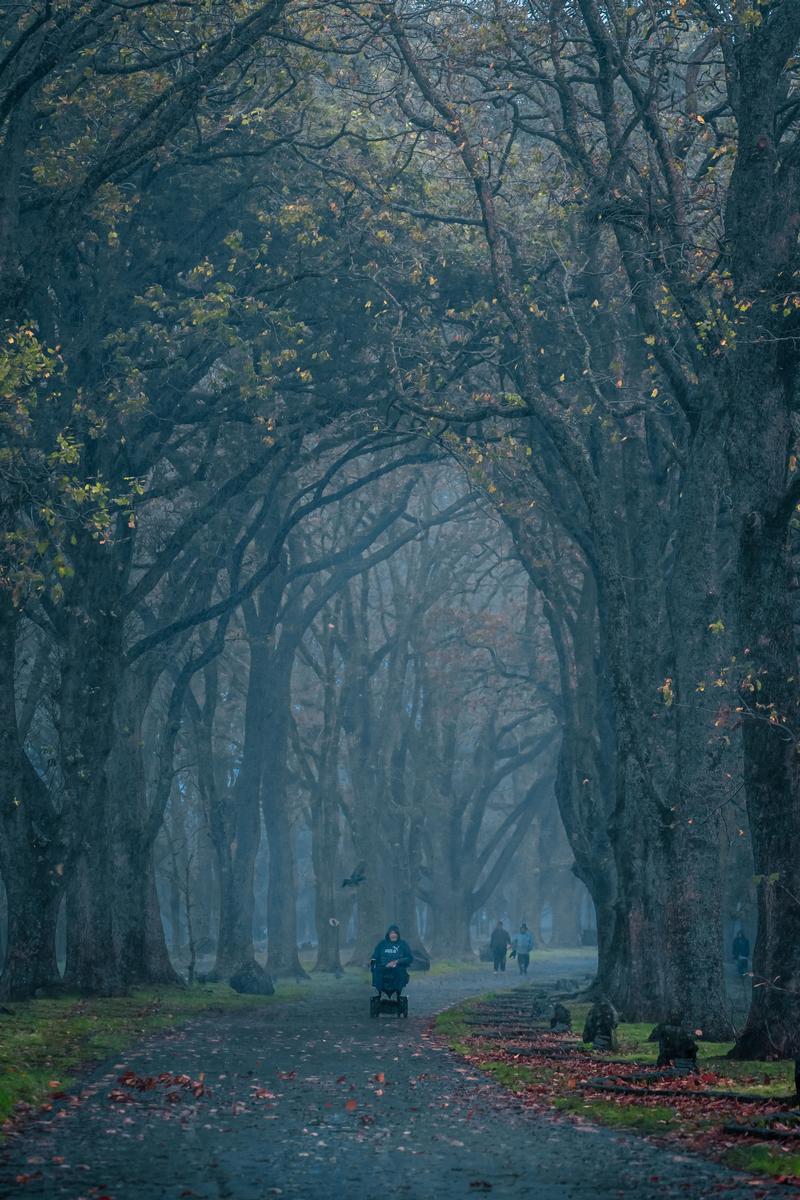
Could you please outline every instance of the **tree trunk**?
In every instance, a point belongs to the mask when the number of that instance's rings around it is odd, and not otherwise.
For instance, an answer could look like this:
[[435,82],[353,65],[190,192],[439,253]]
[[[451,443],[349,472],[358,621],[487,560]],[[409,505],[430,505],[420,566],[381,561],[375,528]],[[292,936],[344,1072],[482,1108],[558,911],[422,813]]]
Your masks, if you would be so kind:
[[430,953],[433,960],[444,961],[475,961],[475,954],[471,943],[470,930],[470,922],[472,914],[471,893],[448,888],[442,883],[434,889],[431,899],[431,913],[433,925]]
[[287,809],[285,793],[270,792],[269,782],[265,781],[263,807],[269,854],[268,909],[268,954],[267,969],[276,976],[288,976],[297,979],[307,978],[307,974],[301,964],[298,952],[296,906],[296,872],[291,823]]
[[590,880],[583,879],[594,905],[597,927],[597,971],[594,988],[598,996],[611,996],[614,982],[614,962],[613,958],[616,915],[616,886],[609,888],[607,873],[601,872]]
[[173,967],[167,949],[155,885],[155,876],[143,755],[143,729],[147,707],[158,672],[146,668],[128,669],[122,681],[116,707],[114,740],[107,767],[110,794],[115,800],[108,815],[114,884],[112,899],[113,933],[121,984],[126,987],[169,984],[178,985],[183,981]]
[[351,825],[351,834],[356,860],[365,864],[366,878],[357,889],[356,928],[355,944],[349,961],[350,965],[363,967],[368,961],[377,942],[383,935],[391,918],[388,912],[384,880],[386,876],[382,866],[379,841],[373,820],[365,816],[354,819]]
[[724,245],[735,291],[730,300],[740,312],[746,307],[746,323],[724,361],[725,425],[732,507],[736,518],[736,617],[746,796],[758,889],[759,925],[753,955],[754,986],[750,1014],[736,1049],[739,1056],[797,1056],[800,1051],[800,857],[797,846],[800,812],[797,729],[800,706],[797,651],[790,592],[789,526],[799,500],[796,474],[789,485],[790,455],[795,439],[798,350],[796,315],[787,320],[787,293],[794,293],[797,259],[797,188],[793,169],[798,143],[779,156],[779,119],[785,104],[789,64],[797,52],[798,20],[797,6],[785,5],[763,31],[759,28],[737,46],[734,100],[738,135],[737,152],[727,196]]
[[[212,784],[209,790],[210,831],[216,857],[219,885],[219,923],[215,964],[210,978],[227,980],[236,972],[256,965],[253,941],[255,868],[261,836],[260,802],[269,723],[269,699],[272,680],[271,654],[267,640],[272,629],[272,609],[269,596],[261,596],[261,608],[251,606],[246,612],[250,657],[242,758],[235,784],[229,795],[220,795]],[[207,774],[214,769],[210,742],[204,767]]]
[[563,866],[550,874],[550,899],[553,919],[551,947],[574,947],[580,945],[580,904],[577,880],[569,866]]
[[293,638],[288,638],[289,648],[279,644],[270,667],[271,687],[261,790],[262,808],[269,852],[268,903],[267,923],[268,937],[268,955],[267,968],[272,974],[300,979],[308,977],[300,962],[298,948],[296,905],[297,892],[295,859],[289,808],[287,758],[288,754],[290,711],[290,686],[295,644]]
[[[217,893],[217,875],[214,862],[214,851],[210,837],[206,831],[201,830],[198,835],[198,844],[191,881],[191,897],[192,919],[195,937],[198,947],[206,946],[213,941],[213,935],[218,923],[218,915],[215,923],[215,901]],[[198,953],[205,952],[199,949]]]
[[747,646],[750,671],[744,680],[741,694],[745,712],[743,731],[746,794],[757,884],[758,928],[752,961],[754,983],[750,1013],[735,1050],[741,1058],[796,1057],[800,1048],[798,1009],[800,1005],[800,858],[797,847],[797,831],[800,827],[800,764],[796,740],[798,697],[795,670],[796,657],[788,586],[790,561],[783,516],[767,521],[753,517],[744,523],[740,560],[739,639]]
[[396,906],[396,922],[399,926],[402,937],[407,941],[416,960],[421,963],[429,963],[429,955],[423,943],[419,927],[416,893],[411,886],[404,886],[398,890]]
[[721,836],[724,804],[739,760],[731,748],[730,722],[725,719],[715,682],[730,659],[730,639],[726,629],[727,615],[717,558],[720,535],[718,526],[719,494],[724,466],[719,451],[719,422],[709,411],[696,437],[694,450],[683,476],[673,566],[667,594],[667,602],[674,667],[674,758],[669,816],[664,818],[667,892],[665,900],[665,956],[668,962],[666,1010],[681,1012],[683,1019],[717,1042],[731,1037],[732,1029],[724,975]]
[[[626,799],[616,817],[616,828],[613,832],[617,884],[616,911],[611,958],[610,996],[626,1021],[645,1021],[661,1017],[667,1002],[664,954],[665,936],[663,920],[665,892],[664,863],[660,849],[655,852],[652,831],[641,826],[647,818],[638,805],[641,793],[638,768],[632,772],[633,778],[628,779],[623,766],[616,794]],[[620,746],[620,762],[625,763],[624,748]]]
[[329,797],[320,795],[312,811],[312,862],[315,884],[315,921],[317,937],[317,958],[313,970],[341,975],[343,971],[340,955],[340,915],[337,893],[340,889],[336,874],[338,859],[339,830],[337,815],[328,811]]
[[142,981],[151,984],[183,984],[183,979],[174,969],[166,944],[156,882],[155,864],[151,850],[148,863],[145,869],[144,928],[142,963]]
[[[403,939],[407,941],[412,952],[417,960],[428,961],[428,954],[423,945],[419,929],[417,909],[417,894],[419,882],[419,842],[409,810],[410,805],[404,804],[405,792],[399,787],[397,791],[396,815],[388,823],[386,832],[389,842],[387,852],[391,867],[390,875],[391,885],[390,920],[399,926]],[[397,780],[402,779],[402,768],[396,770]]]
[[85,995],[122,995],[125,991],[114,946],[112,919],[112,897],[115,883],[108,855],[108,842],[101,834],[86,842],[84,851],[75,868],[67,890],[67,949],[64,982]]
[[252,795],[245,795],[237,779],[236,796],[227,800],[233,811],[231,824],[234,830],[219,829],[212,833],[217,859],[219,886],[219,923],[215,964],[210,977],[225,980],[245,965],[255,961],[253,941],[254,895],[254,871],[260,836],[260,825],[256,799],[254,804]]
[[16,712],[15,679],[18,616],[7,594],[0,589],[0,872],[7,893],[7,931],[0,987],[0,996],[19,1000],[33,995],[38,988],[46,988],[59,983],[55,944],[55,929],[65,874],[64,852],[47,788],[32,766],[20,741]]
[[108,572],[92,560],[84,566],[86,587],[66,605],[61,616],[61,678],[59,694],[59,744],[64,797],[62,813],[76,867],[68,894],[68,914],[66,980],[84,994],[115,995],[124,990],[113,932],[113,914],[116,884],[112,848],[111,805],[107,768],[113,742],[116,701],[122,679],[121,654],[122,625]]
[[7,846],[2,873],[7,899],[7,928],[6,951],[0,985],[0,998],[14,1000],[29,999],[40,989],[56,988],[61,982],[57,964],[55,943],[56,927],[61,898],[61,887],[56,885],[46,863],[38,857],[35,849],[22,846],[18,842],[16,846]]

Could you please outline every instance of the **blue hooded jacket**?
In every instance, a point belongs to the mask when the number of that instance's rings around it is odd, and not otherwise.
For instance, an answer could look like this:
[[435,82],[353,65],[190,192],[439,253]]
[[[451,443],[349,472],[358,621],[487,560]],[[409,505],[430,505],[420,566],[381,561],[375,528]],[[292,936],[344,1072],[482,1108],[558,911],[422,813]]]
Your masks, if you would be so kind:
[[[376,946],[372,956],[372,985],[379,989],[388,984],[394,990],[399,990],[407,985],[409,978],[407,969],[413,960],[413,955],[407,942],[400,937],[399,927],[393,924],[389,926],[384,937]],[[397,941],[391,941],[389,935],[395,931],[398,936]],[[390,970],[384,970],[393,961],[398,965]]]

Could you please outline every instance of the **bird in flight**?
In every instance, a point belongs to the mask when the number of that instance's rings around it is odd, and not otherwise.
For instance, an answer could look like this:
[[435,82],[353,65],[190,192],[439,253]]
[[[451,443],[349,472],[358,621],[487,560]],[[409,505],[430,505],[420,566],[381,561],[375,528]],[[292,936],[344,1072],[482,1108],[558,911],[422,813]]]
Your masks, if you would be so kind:
[[350,876],[344,880],[341,885],[342,888],[357,887],[366,879],[365,870],[365,864],[361,863],[352,871]]

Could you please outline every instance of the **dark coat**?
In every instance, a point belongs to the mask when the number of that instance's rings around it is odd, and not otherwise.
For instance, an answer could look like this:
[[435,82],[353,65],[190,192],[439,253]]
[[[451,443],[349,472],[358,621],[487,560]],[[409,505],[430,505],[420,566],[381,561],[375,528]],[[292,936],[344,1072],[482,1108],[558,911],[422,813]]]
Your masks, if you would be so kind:
[[749,958],[750,954],[750,944],[749,940],[744,933],[740,930],[735,937],[732,948],[734,958]]
[[[393,925],[388,928],[385,936],[376,946],[371,959],[373,986],[378,990],[390,988],[399,991],[409,983],[408,968],[413,960],[413,955],[407,942],[398,936],[398,941],[390,941],[389,934],[393,931],[399,932],[398,927]],[[396,962],[397,966],[392,968],[388,967],[391,962]]]
[[493,955],[499,955],[505,952],[505,951],[512,941],[508,932],[505,928],[500,929],[495,928],[491,934],[490,945]]

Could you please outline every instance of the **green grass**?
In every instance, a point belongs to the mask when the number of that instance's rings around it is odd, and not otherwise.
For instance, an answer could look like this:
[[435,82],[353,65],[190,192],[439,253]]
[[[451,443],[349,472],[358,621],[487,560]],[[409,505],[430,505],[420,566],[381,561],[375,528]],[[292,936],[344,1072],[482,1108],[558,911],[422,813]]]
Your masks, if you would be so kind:
[[513,1091],[524,1091],[527,1086],[539,1084],[549,1081],[554,1077],[554,1071],[550,1068],[542,1066],[529,1066],[505,1062],[489,1062],[483,1065],[482,1069],[499,1083]]
[[434,1031],[445,1039],[450,1050],[463,1056],[473,1053],[476,1047],[467,1040],[475,1037],[475,1027],[466,1025],[465,1020],[477,1006],[491,998],[495,993],[488,992],[473,997],[437,1015],[434,1024]]
[[[587,946],[577,947],[551,948],[538,945],[531,957],[531,970],[534,970],[537,961],[547,962],[554,959],[562,959],[566,961],[591,959],[595,959],[597,954],[596,947]],[[536,983],[534,978],[529,976],[529,981]]]
[[794,1078],[794,1063],[790,1061],[764,1062],[756,1061],[737,1061],[728,1059],[724,1056],[711,1055],[707,1057],[701,1054],[703,1067],[718,1073],[722,1080],[729,1081],[733,1084],[732,1089],[721,1082],[719,1086],[731,1090],[741,1091],[761,1097],[782,1096],[793,1095],[795,1091]]
[[471,960],[460,961],[456,960],[432,960],[429,972],[424,974],[437,977],[462,974],[466,972],[491,970],[491,965],[479,961],[477,957]]
[[800,1153],[787,1153],[778,1146],[761,1144],[738,1146],[726,1152],[723,1160],[728,1166],[754,1174],[781,1176],[800,1177]]
[[[698,1041],[698,1060],[701,1070],[712,1071],[720,1076],[719,1088],[723,1090],[739,1090],[765,1097],[791,1094],[794,1090],[794,1064],[789,1061],[774,1062],[738,1061],[726,1058],[734,1042],[723,1043]],[[586,1051],[601,1061],[610,1058],[637,1063],[646,1066],[655,1064],[658,1054],[657,1044],[647,1040],[653,1027],[653,1023],[621,1023],[617,1031],[618,1050],[610,1052],[595,1052],[586,1047]],[[582,1029],[588,1006],[576,1005],[573,1009],[573,1026],[579,1033]]]
[[677,1126],[676,1112],[673,1108],[665,1106],[640,1106],[632,1104],[616,1104],[612,1101],[584,1100],[579,1096],[560,1096],[553,1101],[553,1105],[556,1109],[585,1117],[591,1121],[608,1127],[629,1129],[645,1134],[662,1133]]
[[[482,1070],[512,1092],[521,1093],[537,1085],[545,1085],[549,1103],[557,1110],[579,1116],[600,1125],[634,1131],[646,1136],[687,1130],[685,1119],[673,1106],[623,1103],[610,1099],[589,1099],[573,1089],[575,1081],[559,1083],[559,1071],[538,1062],[492,1061],[496,1048],[478,1040],[475,1027],[466,1025],[465,1019],[476,1005],[503,993],[488,993],[461,1003],[437,1017],[435,1028],[454,1052],[484,1059],[480,1064]],[[733,1043],[701,1042],[697,1043],[700,1067],[719,1076],[719,1082],[709,1085],[711,1089],[742,1091],[757,1097],[783,1096],[793,1092],[794,1066],[792,1062],[739,1062],[726,1057]],[[610,1052],[596,1052],[586,1045],[579,1048],[597,1061],[597,1074],[602,1074],[604,1061],[620,1060],[652,1067],[657,1057],[657,1044],[647,1041],[654,1024],[649,1023],[622,1023],[617,1030],[618,1049]],[[775,1145],[738,1146],[724,1161],[757,1174],[800,1175],[800,1154],[787,1153]],[[569,1004],[574,1031],[580,1036],[590,1005]],[[692,1122],[695,1129],[704,1127],[701,1119]]]
[[203,1013],[230,1011],[296,999],[304,994],[302,986],[282,983],[274,997],[240,996],[224,984],[136,991],[129,996],[81,1000],[75,996],[27,1001],[10,1005],[14,1016],[0,1016],[0,1121],[5,1120],[20,1102],[35,1105],[43,1104],[50,1095],[69,1086],[80,1068],[120,1052],[152,1031],[173,1027]]

